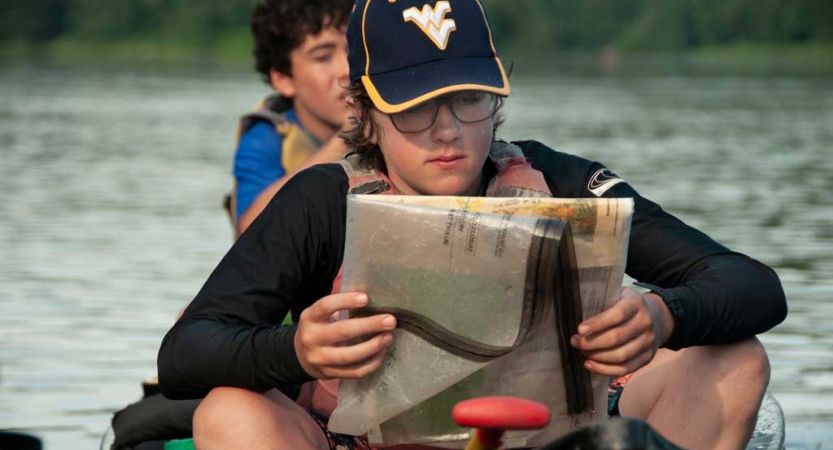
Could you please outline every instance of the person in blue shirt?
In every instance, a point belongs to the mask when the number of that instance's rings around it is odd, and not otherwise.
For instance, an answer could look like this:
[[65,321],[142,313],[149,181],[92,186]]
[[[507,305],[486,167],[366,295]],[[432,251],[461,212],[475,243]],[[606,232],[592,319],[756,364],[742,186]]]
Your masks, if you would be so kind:
[[251,25],[254,43],[255,68],[275,91],[241,119],[233,170],[235,186],[229,211],[237,234],[246,229],[283,184],[297,172],[314,164],[332,162],[341,157],[347,148],[337,134],[347,120],[348,111],[345,88],[348,82],[346,23],[353,2],[349,0],[263,0],[252,10]]

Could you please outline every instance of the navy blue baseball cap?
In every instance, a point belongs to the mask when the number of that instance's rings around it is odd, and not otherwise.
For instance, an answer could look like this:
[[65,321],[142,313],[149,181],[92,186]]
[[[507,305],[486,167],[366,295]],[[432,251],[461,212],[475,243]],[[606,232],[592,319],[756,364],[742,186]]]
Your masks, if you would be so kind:
[[435,97],[451,92],[463,90],[478,90],[508,96],[510,92],[509,82],[494,45],[490,25],[484,8],[479,0],[358,0],[349,17],[347,36],[349,50],[350,82],[361,81],[375,106],[384,113],[395,113]]

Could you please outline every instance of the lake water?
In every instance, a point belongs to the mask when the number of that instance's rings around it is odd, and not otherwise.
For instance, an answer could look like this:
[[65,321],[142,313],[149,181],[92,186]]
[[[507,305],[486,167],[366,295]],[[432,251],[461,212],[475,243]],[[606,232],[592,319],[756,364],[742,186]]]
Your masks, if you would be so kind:
[[[252,72],[214,69],[83,69],[52,64],[0,65],[0,428],[25,431],[43,438],[47,449],[95,449],[113,411],[140,397],[140,380],[155,373],[155,356],[161,339],[179,309],[189,301],[232,242],[231,230],[220,202],[231,183],[230,170],[237,118],[269,91]],[[567,152],[602,161],[646,195],[721,242],[772,265],[783,279],[791,311],[785,323],[761,337],[770,355],[773,371],[770,389],[786,411],[788,449],[833,449],[833,200],[833,80],[817,78],[777,78],[661,75],[621,76],[552,74],[545,77],[525,76],[517,66],[503,137],[511,139],[534,138]]]

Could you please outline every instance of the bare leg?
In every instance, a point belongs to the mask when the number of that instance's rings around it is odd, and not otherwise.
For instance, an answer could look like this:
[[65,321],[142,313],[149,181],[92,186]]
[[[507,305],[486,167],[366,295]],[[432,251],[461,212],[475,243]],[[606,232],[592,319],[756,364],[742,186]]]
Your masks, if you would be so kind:
[[662,349],[650,364],[637,371],[627,385],[620,399],[621,415],[642,418],[663,436],[684,448],[696,450],[736,450],[744,448],[754,429],[758,410],[769,381],[770,367],[765,351],[756,337],[732,344],[688,348],[677,352]]
[[222,387],[213,389],[201,403],[194,416],[193,422],[195,447],[200,450],[240,448],[253,449],[270,449],[328,450],[329,446],[322,430],[303,408],[276,390],[271,390],[263,394],[237,388]]

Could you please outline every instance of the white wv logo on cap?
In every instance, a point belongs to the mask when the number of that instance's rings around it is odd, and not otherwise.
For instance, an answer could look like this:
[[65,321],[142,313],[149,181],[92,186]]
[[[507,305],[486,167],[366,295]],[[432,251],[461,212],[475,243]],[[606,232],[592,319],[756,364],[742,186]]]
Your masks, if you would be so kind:
[[617,184],[624,182],[624,180],[618,177],[607,169],[600,169],[593,174],[586,188],[592,193],[598,197],[601,197],[604,193]]
[[433,8],[427,4],[423,5],[421,12],[415,6],[403,11],[403,17],[406,22],[413,22],[429,37],[440,50],[445,50],[452,31],[456,30],[456,24],[454,20],[450,18],[444,18],[447,13],[451,11],[451,7],[448,1],[443,0],[437,2]]

